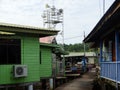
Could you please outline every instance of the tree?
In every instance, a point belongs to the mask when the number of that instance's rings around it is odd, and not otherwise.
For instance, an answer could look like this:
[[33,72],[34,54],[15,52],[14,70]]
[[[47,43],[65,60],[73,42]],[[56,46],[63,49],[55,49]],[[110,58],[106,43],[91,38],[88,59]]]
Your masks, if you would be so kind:
[[[64,44],[64,47],[65,51],[74,52],[84,52],[84,43],[78,43],[74,44],[71,44],[67,45],[69,44]],[[89,44],[85,44],[86,52],[93,51],[93,49],[90,49],[90,45]]]

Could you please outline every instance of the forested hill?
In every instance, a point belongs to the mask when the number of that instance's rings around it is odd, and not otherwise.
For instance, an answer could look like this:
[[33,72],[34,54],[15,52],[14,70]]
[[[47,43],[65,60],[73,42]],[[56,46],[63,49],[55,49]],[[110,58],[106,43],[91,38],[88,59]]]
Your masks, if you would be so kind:
[[[76,44],[68,44],[70,45],[64,44],[65,51],[74,52],[84,52],[84,44],[83,43],[80,43]],[[88,51],[92,51],[94,50],[90,49],[89,44],[85,44],[85,51],[88,52]]]

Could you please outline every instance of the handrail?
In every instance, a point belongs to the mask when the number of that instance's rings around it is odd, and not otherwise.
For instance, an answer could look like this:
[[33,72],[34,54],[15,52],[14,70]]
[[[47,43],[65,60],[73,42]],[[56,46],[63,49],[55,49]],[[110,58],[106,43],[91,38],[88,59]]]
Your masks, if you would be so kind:
[[120,61],[115,62],[105,61],[104,62],[100,62],[100,64],[105,64],[114,63],[112,64],[120,63]]

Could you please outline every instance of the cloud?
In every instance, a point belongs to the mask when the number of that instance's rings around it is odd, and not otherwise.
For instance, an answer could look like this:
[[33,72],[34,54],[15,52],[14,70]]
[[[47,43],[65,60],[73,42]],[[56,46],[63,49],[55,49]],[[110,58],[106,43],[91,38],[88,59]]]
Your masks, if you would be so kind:
[[[84,32],[85,30],[87,35],[93,28],[100,19],[102,14],[101,15],[102,7],[102,2],[98,0],[91,0],[93,1],[88,0],[0,0],[0,22],[13,23],[17,24],[21,24],[35,26],[43,27],[43,20],[41,16],[43,12],[44,9],[45,11],[45,5],[48,4],[51,6],[54,4],[56,8],[59,9],[61,8],[64,9],[64,37],[67,38],[71,37],[82,36],[83,34],[83,30]],[[65,43],[71,43],[82,42],[83,37],[78,38],[69,40],[65,40]],[[113,3],[114,0],[106,0],[106,10],[107,10],[109,6]],[[61,29],[61,26],[59,25],[57,25],[57,29]],[[63,38],[59,35],[58,35],[57,39],[61,39]],[[53,2],[54,1],[54,3]]]

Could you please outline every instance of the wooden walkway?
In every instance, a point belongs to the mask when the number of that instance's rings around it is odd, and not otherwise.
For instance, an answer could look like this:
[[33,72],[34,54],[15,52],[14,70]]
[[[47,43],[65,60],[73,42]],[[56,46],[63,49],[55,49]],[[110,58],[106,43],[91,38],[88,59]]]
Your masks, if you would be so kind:
[[92,90],[93,84],[92,85],[93,81],[93,80],[95,77],[95,69],[92,69],[92,70],[88,72],[83,75],[82,76],[82,77],[75,79],[67,83],[65,83],[65,84],[60,86],[55,89],[56,90]]

